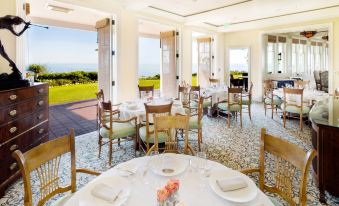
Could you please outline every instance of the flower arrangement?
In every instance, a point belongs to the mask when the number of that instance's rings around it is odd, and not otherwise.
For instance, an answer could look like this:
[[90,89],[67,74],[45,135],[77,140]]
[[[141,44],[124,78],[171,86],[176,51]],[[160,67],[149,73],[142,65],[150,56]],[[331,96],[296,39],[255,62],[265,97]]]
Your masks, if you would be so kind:
[[161,206],[174,206],[178,202],[177,197],[178,196],[177,193],[179,189],[180,185],[180,184],[179,180],[174,179],[170,179],[172,180],[169,180],[164,188],[157,190],[157,197],[158,205]]

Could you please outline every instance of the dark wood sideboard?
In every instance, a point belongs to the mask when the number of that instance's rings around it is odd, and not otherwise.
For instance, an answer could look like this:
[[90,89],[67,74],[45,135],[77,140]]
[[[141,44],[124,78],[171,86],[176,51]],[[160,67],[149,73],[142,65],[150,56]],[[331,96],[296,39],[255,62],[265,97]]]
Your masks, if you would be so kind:
[[331,195],[337,198],[339,197],[339,127],[339,98],[334,97],[330,97],[326,100],[322,101],[315,104],[310,113],[310,119],[312,123],[312,144],[314,148],[318,153],[317,157],[313,160],[312,164],[313,168],[313,172],[320,192],[320,201],[326,203],[325,192],[326,191]]
[[48,140],[48,119],[49,115],[48,96],[48,84],[35,84],[32,86],[15,89],[0,91],[0,161],[1,165],[0,168],[0,197],[2,197],[7,187],[21,175],[16,161],[12,157],[12,152],[18,149],[24,152]]

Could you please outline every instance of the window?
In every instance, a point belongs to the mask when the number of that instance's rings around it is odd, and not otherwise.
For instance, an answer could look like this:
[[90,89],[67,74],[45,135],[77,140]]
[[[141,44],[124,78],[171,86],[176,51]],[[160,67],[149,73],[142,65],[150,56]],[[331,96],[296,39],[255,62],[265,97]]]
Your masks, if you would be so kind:
[[275,61],[274,62],[275,52],[274,46],[275,44],[273,43],[268,43],[267,48],[267,72],[270,73],[274,73]]

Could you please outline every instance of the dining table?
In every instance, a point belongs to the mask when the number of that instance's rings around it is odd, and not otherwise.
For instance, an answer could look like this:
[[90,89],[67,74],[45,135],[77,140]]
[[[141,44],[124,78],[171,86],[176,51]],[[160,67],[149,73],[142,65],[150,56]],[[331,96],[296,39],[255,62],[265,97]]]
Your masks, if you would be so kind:
[[[313,89],[304,89],[303,94],[303,102],[309,106],[313,105],[315,103],[313,102],[321,101],[328,98],[329,96],[329,94],[323,91],[321,91]],[[281,88],[273,90],[273,94],[281,98],[282,100],[284,97],[284,95],[283,88]],[[293,98],[293,95],[291,95],[292,97],[290,98]]]
[[[173,102],[171,112],[172,116],[178,113],[184,115],[186,114],[183,106],[182,101],[169,98],[154,98],[146,99],[148,98],[144,99],[137,99],[132,101],[128,101],[124,102],[120,105],[119,104],[120,118],[123,119],[128,119],[133,117],[137,117],[137,120],[138,124],[139,124],[146,121],[146,116],[145,103],[148,105],[159,105],[157,106],[169,104],[171,102]],[[149,117],[150,118],[150,122],[153,122],[153,118],[151,114]]]
[[[157,206],[157,193],[158,189],[163,188],[169,180],[174,180],[179,181],[180,186],[176,197],[177,199],[176,206],[204,206],[208,205],[219,206],[274,206],[270,198],[257,188],[256,184],[247,176],[238,171],[229,168],[217,162],[194,156],[167,153],[154,156],[147,156],[135,158],[119,164],[108,170],[92,180],[86,185],[72,195],[64,205],[67,206]],[[245,181],[248,185],[244,188],[227,192],[222,192],[216,185],[216,178],[240,178]],[[101,187],[110,188],[115,191],[116,197],[110,202],[101,198],[98,194],[102,189]],[[173,175],[163,174],[159,168],[163,167],[165,159],[172,161]]]
[[213,106],[220,101],[227,100],[228,96],[227,97],[228,87],[225,85],[212,85],[214,86],[209,86],[201,89],[201,94],[203,97],[207,97],[211,96],[212,98],[212,106]]

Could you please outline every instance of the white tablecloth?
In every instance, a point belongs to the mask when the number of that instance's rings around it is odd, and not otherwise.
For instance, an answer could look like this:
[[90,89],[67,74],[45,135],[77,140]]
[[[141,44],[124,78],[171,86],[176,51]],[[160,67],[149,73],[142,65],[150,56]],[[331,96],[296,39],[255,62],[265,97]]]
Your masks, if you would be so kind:
[[[154,183],[159,182],[158,187],[165,184],[169,179],[155,174],[149,170],[144,177],[144,170],[140,168],[144,168],[150,157],[143,157],[139,158],[136,158],[112,168],[93,180],[74,194],[66,203],[65,206],[89,206],[91,200],[91,206],[110,205],[102,200],[96,198],[91,195],[91,190],[95,185],[104,181],[104,178],[120,177],[125,179],[127,183],[126,186],[130,189],[130,194],[124,205],[127,206],[156,206],[157,203],[156,198],[156,187]],[[214,206],[234,206],[238,205],[247,206],[273,206],[273,204],[267,196],[258,189],[258,194],[252,201],[245,203],[232,203],[220,197],[214,193],[208,184],[206,179],[206,186],[202,184],[198,173],[188,167],[184,172],[175,177],[180,180],[179,198],[181,202],[185,203],[186,206],[205,206],[209,205]],[[133,178],[129,177],[121,177],[121,173],[117,168],[121,167],[124,164],[134,164],[139,168],[137,174],[135,174]],[[218,163],[212,161],[208,161],[211,166],[211,172],[223,170],[226,172],[231,170],[230,169]],[[188,163],[190,159],[196,158],[196,157],[185,155],[175,155],[175,158],[180,158]],[[237,176],[243,176],[248,179],[248,177],[239,172],[235,172]],[[114,187],[114,184],[109,186]]]
[[[303,95],[303,102],[309,105],[312,104],[312,101],[320,101],[326,99],[329,95],[329,94],[322,91],[315,90],[311,90],[305,89]],[[284,96],[283,89],[281,88],[273,91],[274,95],[276,95],[282,99],[284,98]],[[293,99],[295,99],[298,98],[290,95],[291,101],[297,101]]]
[[[146,100],[144,100],[138,99],[138,100],[127,102],[122,103],[119,107],[121,119],[128,119],[132,117],[137,117],[139,123],[146,121],[146,114],[144,102],[145,104]],[[172,111],[171,109],[171,114],[174,115],[178,113],[185,115],[185,111],[181,102],[177,100],[173,100]],[[162,105],[169,104],[171,100],[167,100],[159,98],[160,99],[154,99],[147,104],[152,105]],[[137,107],[132,109],[131,109],[129,105],[134,105]],[[151,114],[150,117],[150,122],[153,122],[153,118]]]
[[202,96],[206,97],[211,96],[212,98],[212,105],[213,105],[219,101],[227,100],[228,96],[227,95],[228,88],[226,86],[222,86],[223,85],[219,86],[213,87],[215,86],[213,86],[205,88],[202,88],[201,93]]

